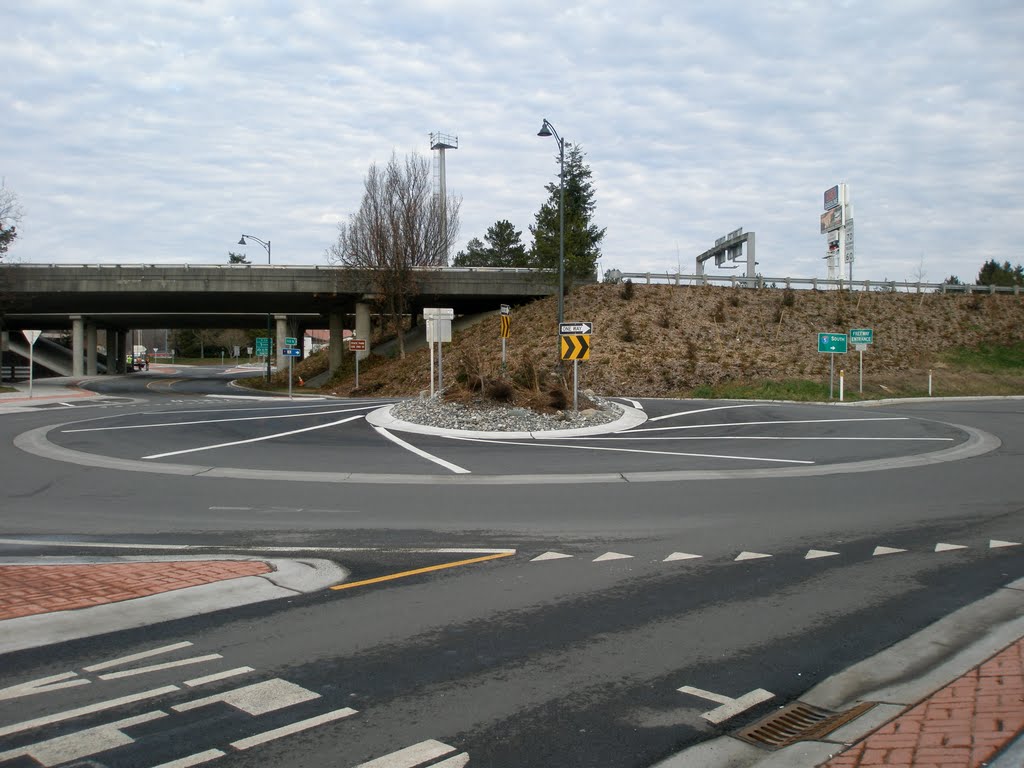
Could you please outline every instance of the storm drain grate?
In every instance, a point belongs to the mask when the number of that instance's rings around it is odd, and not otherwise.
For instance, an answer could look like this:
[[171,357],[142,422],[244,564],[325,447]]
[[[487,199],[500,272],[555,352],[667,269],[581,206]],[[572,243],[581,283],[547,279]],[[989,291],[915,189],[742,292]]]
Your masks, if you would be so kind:
[[797,701],[767,716],[737,733],[738,738],[758,746],[779,749],[799,741],[819,739],[860,716],[874,706],[874,702],[865,702],[843,712],[836,712]]

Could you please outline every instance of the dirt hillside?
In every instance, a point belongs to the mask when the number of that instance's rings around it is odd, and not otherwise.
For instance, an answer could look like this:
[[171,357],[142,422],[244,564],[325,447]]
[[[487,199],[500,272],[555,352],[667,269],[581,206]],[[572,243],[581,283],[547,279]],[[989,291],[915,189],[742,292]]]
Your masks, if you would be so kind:
[[[817,353],[817,332],[847,332],[851,328],[873,328],[875,341],[865,354],[865,396],[882,396],[926,389],[928,369],[935,370],[936,394],[1024,394],[1024,371],[995,375],[986,392],[964,391],[976,387],[947,359],[950,349],[1024,343],[1024,296],[815,291],[601,284],[582,287],[565,299],[565,320],[594,323],[590,361],[580,364],[580,386],[607,395],[660,396],[721,395],[721,387],[793,380],[828,382],[829,355]],[[555,299],[548,299],[512,309],[507,371],[501,372],[498,316],[457,334],[445,349],[445,381],[465,381],[481,376],[509,379],[525,387],[541,371],[558,371]],[[400,360],[375,360],[361,366],[360,391],[381,395],[415,395],[429,386],[429,356],[425,349]],[[851,348],[849,355],[837,356],[836,367],[846,369],[848,389],[856,376],[858,355]],[[349,395],[353,385],[350,374],[332,383],[331,391]]]

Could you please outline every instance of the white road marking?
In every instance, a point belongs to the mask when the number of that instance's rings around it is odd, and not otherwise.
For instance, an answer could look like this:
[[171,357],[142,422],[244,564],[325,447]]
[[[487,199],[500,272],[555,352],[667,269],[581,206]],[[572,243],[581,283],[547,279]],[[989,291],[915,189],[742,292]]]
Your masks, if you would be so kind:
[[720,704],[721,706],[703,713],[701,717],[714,724],[719,724],[743,712],[760,703],[774,698],[774,694],[763,689],[756,689],[735,699],[701,689],[689,686],[684,686],[676,690],[683,693],[706,699]]
[[704,408],[672,413],[648,419],[648,422],[654,422],[677,417],[728,409],[747,408],[762,406],[765,404],[757,403],[759,404],[749,404],[721,406]]
[[771,556],[773,555],[762,553],[743,551],[734,559],[734,562],[773,557]]
[[568,558],[572,558],[573,555],[550,551],[530,559],[530,562],[534,562],[551,560]]
[[244,750],[330,722],[357,714],[357,710],[346,707],[275,729],[229,743],[235,749]]
[[157,710],[152,712],[71,733],[4,752],[0,752],[0,762],[27,755],[43,766],[49,767],[97,754],[114,748],[134,743],[134,739],[126,734],[121,729],[167,716],[165,712]]
[[935,547],[935,552],[940,552],[964,549],[969,548],[965,545],[961,545],[942,543],[938,543]]
[[123,549],[127,548],[165,550],[179,550],[190,549],[189,545],[128,544],[93,542],[81,542],[38,539],[16,539],[0,538],[0,544],[11,545],[39,546],[58,547]]
[[135,661],[166,653],[168,653],[194,645],[188,641],[183,641],[177,643],[152,649],[88,666],[82,668],[87,672],[95,672],[131,663]]
[[221,680],[255,671],[253,667],[246,666],[245,666],[184,681],[184,685],[188,687],[196,687]]
[[319,698],[319,694],[282,679],[276,678],[270,680],[231,690],[172,706],[173,711],[184,712],[221,702],[251,715],[260,715]]
[[126,425],[62,430],[65,434],[88,432],[126,430],[188,426],[230,422],[253,421],[265,421],[275,419],[300,418],[323,415],[333,415],[377,408],[377,405],[315,412],[308,412],[274,415],[267,415],[178,422],[169,422],[154,424]]
[[701,555],[678,552],[673,552],[662,561],[664,562],[679,561],[684,560],[697,559],[702,557]]
[[211,749],[203,752],[194,754],[189,756],[154,766],[152,768],[187,768],[209,762],[225,755],[223,751],[216,749]]
[[761,421],[681,425],[669,427],[641,428],[629,430],[630,433],[699,429],[745,426],[763,425],[782,426],[794,424],[814,424],[889,421],[906,421],[910,417],[869,417],[865,418],[825,419],[791,420]]
[[745,461],[759,461],[777,463],[804,464],[814,464],[814,461],[740,456],[722,455],[640,449],[603,447],[599,446],[558,444],[546,442],[531,442],[533,443],[476,438],[448,435],[448,439],[487,443],[492,445],[499,444],[544,448],[557,448],[581,450],[616,452],[685,457],[719,459]]
[[462,768],[468,764],[470,760],[469,754],[464,752],[449,758],[448,758],[440,762],[432,764],[430,768]]
[[644,410],[643,405],[638,401],[633,399],[622,397],[617,398],[630,404],[634,408],[642,411]]
[[98,675],[100,680],[108,680],[117,679],[155,672],[178,667],[202,663],[223,658],[221,654],[211,654],[207,655],[195,657],[132,669]]
[[626,554],[614,552],[606,552],[606,553],[594,559],[592,562],[599,562],[633,558],[634,556]]
[[254,508],[251,507],[233,506],[213,506],[209,507],[209,511],[250,511]]
[[1016,546],[1020,546],[1022,544],[1020,542],[1016,542],[997,540],[990,540],[989,544],[989,548],[999,548]]
[[394,443],[419,456],[450,470],[451,471],[458,474],[469,474],[470,470],[463,468],[424,451],[395,436],[385,428],[374,426],[374,429],[380,434]]
[[50,676],[0,689],[0,701],[7,700],[59,690],[66,688],[88,684],[92,681],[78,677],[77,673],[72,671]]
[[[883,442],[887,441],[898,442],[952,442],[955,438],[923,437],[875,437],[799,436],[663,436],[647,437],[633,436],[634,433],[622,432],[616,432],[617,437],[589,437],[585,436],[567,437],[562,439],[591,441],[602,440],[610,441],[625,440],[664,441],[671,440],[689,440],[693,441],[730,440],[800,441],[876,441]],[[636,430],[638,431],[655,431],[657,430]]]
[[413,768],[427,762],[454,752],[455,748],[442,742],[430,739],[360,764],[354,768]]
[[39,727],[61,722],[85,715],[103,711],[123,705],[157,697],[181,689],[175,685],[170,685],[141,692],[50,715],[32,719],[0,728],[0,738],[13,734]]
[[832,551],[825,551],[812,549],[807,552],[804,559],[810,560],[811,559],[817,559],[834,556],[838,556],[840,553]]
[[873,556],[879,556],[892,554],[906,552],[906,549],[895,548],[884,546],[876,546],[873,552]]
[[218,444],[203,446],[195,448],[157,454],[141,457],[145,459],[156,459],[197,452],[265,441],[332,427],[363,418],[361,414],[329,423],[278,433],[242,440]]

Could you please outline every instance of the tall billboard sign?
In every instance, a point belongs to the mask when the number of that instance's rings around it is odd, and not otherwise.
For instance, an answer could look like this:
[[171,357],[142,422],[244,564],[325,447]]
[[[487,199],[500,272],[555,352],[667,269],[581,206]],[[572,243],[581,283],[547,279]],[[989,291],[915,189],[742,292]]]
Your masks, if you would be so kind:
[[853,210],[848,185],[841,182],[824,191],[823,200],[824,213],[820,215],[820,232],[826,236],[826,250],[825,257],[828,267],[828,280],[842,279],[843,263],[849,264],[849,281],[853,279],[854,244],[853,239]]
[[824,210],[828,211],[840,205],[839,190],[839,185],[836,185],[824,192]]

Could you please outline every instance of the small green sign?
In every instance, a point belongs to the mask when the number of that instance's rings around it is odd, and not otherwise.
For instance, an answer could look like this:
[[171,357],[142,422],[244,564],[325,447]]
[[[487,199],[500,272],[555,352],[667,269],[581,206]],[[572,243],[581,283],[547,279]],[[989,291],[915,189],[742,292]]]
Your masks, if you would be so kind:
[[269,354],[270,348],[270,337],[256,337],[256,354],[258,355],[265,356]]
[[294,337],[286,337],[285,340],[285,345],[290,346],[295,346],[297,343],[297,339]]
[[818,353],[834,353],[843,354],[847,353],[847,346],[848,338],[846,334],[822,333],[818,333]]
[[851,329],[849,333],[850,342],[854,344],[873,344],[873,329]]

